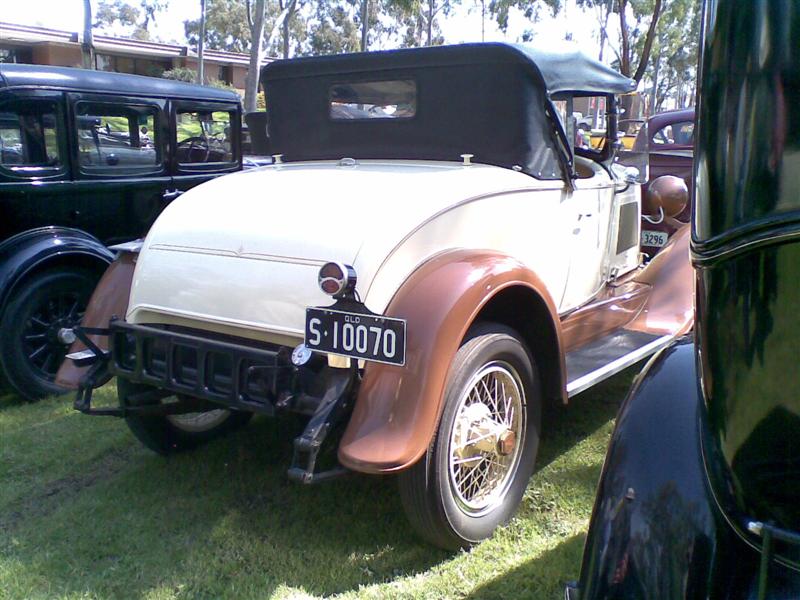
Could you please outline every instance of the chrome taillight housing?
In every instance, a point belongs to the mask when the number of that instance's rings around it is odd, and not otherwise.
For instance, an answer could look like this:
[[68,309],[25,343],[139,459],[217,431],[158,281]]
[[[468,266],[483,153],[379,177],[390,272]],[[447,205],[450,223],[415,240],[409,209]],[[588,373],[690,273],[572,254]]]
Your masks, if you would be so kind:
[[318,281],[320,289],[326,294],[338,299],[353,295],[355,290],[357,279],[356,273],[353,267],[348,265],[336,262],[328,262],[321,267],[318,276]]

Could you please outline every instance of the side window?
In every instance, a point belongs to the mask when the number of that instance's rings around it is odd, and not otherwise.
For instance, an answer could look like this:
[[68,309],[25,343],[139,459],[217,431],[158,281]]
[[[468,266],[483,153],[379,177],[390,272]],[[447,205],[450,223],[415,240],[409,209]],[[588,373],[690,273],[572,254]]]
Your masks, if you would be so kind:
[[232,113],[225,111],[185,111],[179,110],[177,114],[176,131],[176,138],[177,146],[176,151],[178,164],[227,163],[233,162],[231,121],[233,117]]
[[151,106],[122,105],[116,104],[79,102],[76,107],[76,127],[78,138],[78,149],[79,163],[83,172],[92,173],[122,175],[152,172],[159,170],[162,162],[156,124],[158,108]]
[[0,164],[4,168],[15,170],[24,170],[30,168],[60,170],[64,168],[59,148],[60,127],[58,123],[56,103],[48,101],[27,101],[23,104],[15,102],[8,104],[0,105]]
[[689,121],[671,124],[661,128],[653,134],[652,139],[653,144],[658,145],[678,145],[685,146],[692,145],[693,141],[694,122]]

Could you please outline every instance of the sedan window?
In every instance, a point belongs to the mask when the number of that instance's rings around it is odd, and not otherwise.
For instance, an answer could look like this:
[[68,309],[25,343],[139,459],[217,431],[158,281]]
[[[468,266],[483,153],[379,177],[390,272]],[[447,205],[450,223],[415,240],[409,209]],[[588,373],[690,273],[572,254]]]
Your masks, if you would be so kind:
[[79,103],[76,112],[79,160],[82,170],[87,172],[132,173],[148,172],[158,168],[162,162],[157,141],[156,120],[157,108],[148,106],[123,106],[107,104]]
[[176,125],[177,159],[180,164],[213,163],[233,163],[232,139],[231,125],[233,117],[232,113],[225,111],[178,111]]
[[685,121],[664,126],[653,134],[652,139],[652,144],[660,146],[670,145],[687,146],[692,145],[693,141],[694,123],[691,121]]
[[29,102],[24,106],[0,108],[0,165],[7,168],[24,168],[29,167],[62,168],[62,162],[58,145],[57,119],[55,104],[50,102]]

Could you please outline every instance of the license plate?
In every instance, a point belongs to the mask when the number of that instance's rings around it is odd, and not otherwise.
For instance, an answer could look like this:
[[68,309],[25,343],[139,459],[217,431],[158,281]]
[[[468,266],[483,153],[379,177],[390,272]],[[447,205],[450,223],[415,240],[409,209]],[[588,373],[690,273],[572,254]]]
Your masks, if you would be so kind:
[[406,322],[402,320],[375,315],[362,314],[322,308],[306,308],[305,345],[312,350],[341,355],[353,358],[402,366],[405,362]]
[[666,232],[643,230],[641,232],[641,246],[662,247],[666,245],[668,240],[668,235]]

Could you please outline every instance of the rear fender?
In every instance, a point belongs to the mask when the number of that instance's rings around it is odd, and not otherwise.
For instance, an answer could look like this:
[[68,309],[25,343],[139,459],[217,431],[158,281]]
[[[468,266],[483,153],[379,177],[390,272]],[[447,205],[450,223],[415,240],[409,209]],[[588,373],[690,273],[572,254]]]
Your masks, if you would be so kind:
[[1,314],[17,285],[28,275],[41,268],[71,261],[89,266],[101,271],[114,260],[114,253],[107,248],[96,238],[80,230],[69,228],[52,226],[27,231],[5,240],[0,246],[0,312]]
[[492,310],[519,293],[527,299],[527,306],[517,306],[513,313],[544,328],[538,334],[548,340],[545,376],[545,394],[561,396],[565,387],[563,353],[561,349],[560,325],[555,305],[541,280],[519,262],[507,256],[489,251],[455,250],[438,255],[422,265],[405,281],[388,306],[386,315],[407,320],[406,366],[402,367],[373,363],[367,365],[351,418],[340,443],[338,454],[341,463],[351,469],[368,473],[384,473],[402,470],[414,464],[428,448],[441,415],[445,388],[451,363],[469,327],[484,314],[493,320],[511,317],[508,310]]

